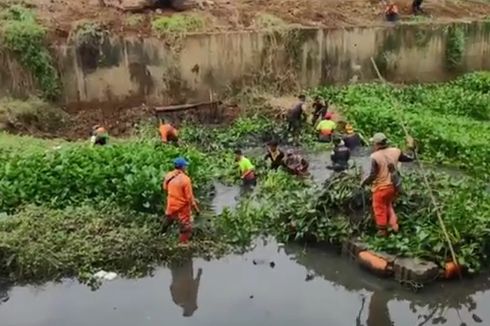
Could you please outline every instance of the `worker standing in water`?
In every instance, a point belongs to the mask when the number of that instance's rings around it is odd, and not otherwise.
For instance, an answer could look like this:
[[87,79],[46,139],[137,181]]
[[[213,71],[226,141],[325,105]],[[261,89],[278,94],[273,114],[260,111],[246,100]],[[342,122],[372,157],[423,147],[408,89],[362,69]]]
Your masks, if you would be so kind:
[[394,147],[390,147],[386,136],[382,133],[377,133],[370,139],[374,147],[374,151],[371,155],[371,163],[370,174],[361,183],[362,186],[372,184],[372,205],[374,213],[375,221],[379,236],[388,236],[388,224],[394,232],[399,232],[398,219],[394,210],[393,203],[397,194],[400,189],[401,180],[397,167],[399,162],[409,162],[414,160],[413,149],[414,151],[414,143],[412,138],[407,138],[407,146],[412,153],[408,154],[404,154],[400,149]]
[[328,168],[338,172],[345,170],[349,168],[348,162],[350,158],[350,152],[349,148],[345,146],[343,140],[338,137],[334,137],[333,141],[334,147],[333,152],[332,150],[331,157],[332,165],[328,167]]
[[305,105],[306,97],[305,95],[300,95],[298,98],[299,102],[294,105],[290,110],[287,115],[288,123],[288,133],[291,133],[295,139],[298,137],[304,121],[306,121]]
[[332,114],[328,112],[329,113],[326,113],[322,121],[318,124],[316,128],[317,132],[319,132],[318,138],[320,142],[330,142],[334,131],[336,127],[336,123],[332,120]]
[[312,105],[312,106],[314,110],[313,114],[312,125],[315,126],[319,119],[320,119],[325,116],[328,110],[328,102],[327,100],[323,101],[322,100],[319,96],[316,96]]
[[165,143],[172,142],[177,143],[178,141],[178,130],[173,126],[170,123],[166,122],[164,118],[161,118],[160,121],[159,130],[162,143],[167,144]]
[[192,208],[199,214],[199,208],[193,193],[191,179],[186,173],[188,163],[184,158],[180,157],[174,160],[174,165],[175,169],[167,174],[163,181],[163,190],[167,192],[167,204],[165,214],[165,218],[162,229],[163,233],[167,231],[168,227],[176,221],[179,223],[180,227],[179,244],[184,246],[188,244],[192,234]]
[[282,164],[284,157],[284,152],[279,149],[278,146],[278,142],[276,141],[270,141],[267,145],[267,153],[265,156],[265,161],[270,160],[270,168],[274,170],[278,169]]
[[295,151],[292,150],[288,150],[285,159],[284,157],[284,161],[283,165],[288,172],[292,174],[300,176],[304,176],[308,174],[308,172],[309,162],[305,159],[299,154],[293,152]]
[[90,140],[92,145],[107,145],[109,140],[109,135],[106,129],[103,127],[99,125],[95,125],[92,129],[92,135]]
[[345,127],[345,132],[343,136],[343,141],[345,145],[351,152],[362,145],[362,140],[359,134],[355,132],[351,124],[346,124]]
[[244,187],[248,188],[252,188],[256,185],[256,181],[255,168],[249,159],[245,157],[240,149],[236,149],[235,152],[235,160],[238,164],[240,172],[240,177],[242,181]]

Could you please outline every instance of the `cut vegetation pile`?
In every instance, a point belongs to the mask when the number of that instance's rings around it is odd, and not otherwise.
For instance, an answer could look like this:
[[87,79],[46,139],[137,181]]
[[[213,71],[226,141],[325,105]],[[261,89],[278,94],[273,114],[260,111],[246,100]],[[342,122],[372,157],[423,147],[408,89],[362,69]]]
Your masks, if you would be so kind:
[[[209,204],[212,180],[219,179],[238,184],[238,171],[233,160],[232,149],[259,145],[272,138],[284,138],[284,123],[258,118],[241,118],[232,125],[222,128],[185,127],[181,131],[182,144],[178,147],[160,145],[153,125],[142,129],[137,137],[124,140],[113,140],[113,145],[93,149],[82,143],[60,143],[61,147],[52,148],[56,143],[3,135],[0,150],[0,211],[0,276],[19,281],[75,276],[85,279],[97,269],[111,270],[128,275],[138,275],[155,265],[179,258],[186,251],[176,248],[176,234],[160,235],[158,222],[165,200],[160,188],[161,179],[176,156],[182,155],[191,161],[189,173],[193,179],[203,208]],[[442,172],[432,172],[428,177],[459,260],[471,272],[478,271],[487,260],[490,240],[490,194],[487,190],[489,146],[488,131],[488,73],[470,75],[448,84],[411,86],[402,88],[367,85],[321,89],[316,92],[328,96],[359,129],[367,135],[383,130],[396,142],[401,142],[404,137],[398,116],[407,120],[411,131],[420,143],[420,156],[429,161],[456,163],[470,174],[450,176]],[[210,257],[235,249],[247,248],[253,238],[262,235],[273,235],[284,241],[304,240],[337,244],[351,236],[362,236],[373,249],[432,260],[442,265],[449,257],[442,233],[418,171],[404,171],[404,191],[397,203],[401,232],[386,239],[375,238],[371,214],[369,189],[359,189],[361,176],[357,169],[335,176],[320,187],[309,180],[298,180],[282,172],[270,172],[263,169],[260,160],[255,157],[253,161],[258,165],[259,187],[255,193],[241,199],[235,210],[226,210],[217,216],[207,209],[196,221],[198,225],[192,250],[195,255]],[[301,139],[304,146],[313,145],[311,131]],[[395,111],[391,104],[392,99],[401,102],[401,111]]]

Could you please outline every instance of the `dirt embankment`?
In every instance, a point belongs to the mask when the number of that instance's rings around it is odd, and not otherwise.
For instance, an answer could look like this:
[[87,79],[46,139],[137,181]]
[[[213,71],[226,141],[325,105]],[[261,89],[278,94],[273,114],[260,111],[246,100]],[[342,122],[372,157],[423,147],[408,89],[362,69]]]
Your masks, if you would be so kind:
[[[384,6],[383,2],[374,0],[238,0],[188,0],[202,3],[191,10],[204,18],[206,23],[201,29],[205,31],[221,31],[255,29],[280,24],[296,24],[304,26],[329,27],[364,26],[384,24],[383,10]],[[58,37],[67,37],[73,27],[81,21],[97,21],[113,32],[136,34],[147,36],[151,34],[151,24],[154,19],[163,16],[171,15],[176,12],[169,8],[153,9],[143,9],[139,13],[125,12],[109,6],[101,6],[104,0],[21,0],[35,9],[44,25],[48,26]],[[467,0],[463,1],[451,0],[429,0],[423,2],[424,15],[415,17],[411,13],[411,0],[396,0],[400,9],[402,21],[429,21],[440,22],[464,19],[482,19],[490,17],[490,2],[483,0]]]
[[[0,101],[0,132],[4,130],[15,134],[25,134],[45,138],[62,138],[68,140],[83,139],[89,137],[93,126],[98,125],[104,126],[112,136],[123,137],[131,135],[139,124],[149,122],[157,124],[156,118],[164,118],[179,127],[184,123],[202,124],[211,126],[228,124],[242,116],[255,116],[258,112],[262,116],[266,115],[272,119],[284,120],[288,112],[297,102],[298,98],[293,95],[276,96],[268,93],[260,93],[252,95],[238,96],[221,101],[200,103],[194,107],[179,111],[164,112],[145,105],[104,105],[96,104],[92,106],[70,107],[61,108],[37,99],[32,99],[25,101],[11,99]],[[343,120],[342,115],[331,102],[329,108],[337,121]],[[313,98],[307,97],[306,110],[310,116],[313,112]]]
[[[195,0],[202,4],[189,11],[202,17],[206,23],[199,30],[208,31],[251,30],[281,25],[297,25],[315,27],[338,27],[380,25],[385,24],[383,13],[384,3],[376,0],[216,0]],[[122,11],[113,7],[101,5],[107,0],[0,0],[0,8],[15,3],[20,3],[33,9],[42,24],[47,27],[54,40],[67,38],[76,26],[83,22],[96,22],[111,32],[119,34],[134,34],[142,36],[152,35],[152,22],[157,18],[172,15],[176,12],[169,8],[145,9],[137,13]],[[91,107],[79,108],[75,107],[67,108],[68,117],[57,132],[45,132],[42,123],[43,118],[38,118],[37,109],[22,110],[18,113],[8,107],[0,108],[0,128],[17,132],[28,133],[44,136],[54,136],[72,139],[87,137],[92,125],[101,124],[107,127],[114,135],[125,135],[131,131],[135,123],[153,115],[151,109],[144,107],[134,107],[140,103],[127,103],[126,107],[95,104]],[[411,16],[411,0],[396,0],[401,12],[401,21],[441,22],[464,19],[481,19],[490,17],[490,2],[486,0],[468,0],[464,1],[450,0],[429,0],[423,2],[424,16]],[[231,117],[235,116],[237,111],[233,111]]]

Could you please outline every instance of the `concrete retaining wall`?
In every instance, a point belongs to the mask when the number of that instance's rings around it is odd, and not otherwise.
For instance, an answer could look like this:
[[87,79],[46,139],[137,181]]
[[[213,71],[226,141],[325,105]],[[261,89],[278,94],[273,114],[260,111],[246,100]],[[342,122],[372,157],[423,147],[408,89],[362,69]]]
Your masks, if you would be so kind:
[[[342,83],[354,80],[368,81],[377,78],[369,58],[374,57],[386,79],[398,82],[429,82],[446,80],[457,74],[475,70],[490,69],[490,24],[486,22],[473,22],[454,25],[409,25],[325,30],[319,29],[302,29],[286,32],[238,32],[192,35],[176,41],[170,49],[163,40],[155,38],[114,37],[104,40],[99,47],[68,43],[54,47],[63,85],[63,99],[64,104],[144,102],[151,104],[167,104],[193,101],[209,97],[210,92],[219,94],[232,87],[261,84],[282,89],[292,86],[311,87],[326,83]],[[31,77],[14,64],[12,58],[4,54],[0,59],[4,63],[0,68],[0,94],[24,95],[33,91],[35,87]],[[456,44],[462,47],[462,57],[457,66],[450,69],[447,64],[447,48],[454,40],[449,36],[455,27],[464,31],[464,44]]]

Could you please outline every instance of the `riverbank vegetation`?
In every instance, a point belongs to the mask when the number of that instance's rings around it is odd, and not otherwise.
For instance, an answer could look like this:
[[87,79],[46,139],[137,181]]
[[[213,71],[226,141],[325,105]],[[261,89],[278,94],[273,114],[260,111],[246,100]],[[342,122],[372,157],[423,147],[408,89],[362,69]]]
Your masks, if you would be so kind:
[[[233,160],[233,149],[259,146],[271,138],[279,138],[288,143],[284,123],[257,117],[239,119],[230,126],[211,128],[186,126],[181,130],[182,142],[179,147],[160,144],[154,127],[141,128],[132,138],[111,140],[111,146],[93,148],[83,141],[75,143],[6,135],[0,135],[0,269],[0,275],[18,281],[39,280],[69,276],[86,279],[99,269],[111,270],[131,276],[147,272],[154,265],[168,262],[190,253],[210,258],[237,249],[246,249],[256,236],[273,235],[283,241],[300,241],[339,243],[344,239],[354,236],[362,237],[372,249],[432,260],[442,266],[450,257],[432,205],[423,186],[421,172],[415,169],[403,169],[404,191],[397,203],[401,232],[384,239],[375,238],[371,214],[369,189],[360,189],[361,170],[357,168],[334,176],[321,185],[309,179],[296,179],[281,171],[268,172],[258,155],[252,155],[259,177],[259,186],[254,193],[242,196],[236,207],[217,214],[211,210],[212,182],[218,179],[231,184],[238,184],[238,172]],[[438,170],[429,173],[428,177],[460,263],[464,264],[470,272],[476,272],[487,262],[490,239],[490,192],[486,190],[488,185],[488,158],[488,109],[484,102],[488,95],[488,73],[468,75],[452,83],[395,88],[376,85],[356,85],[343,88],[326,88],[315,91],[331,100],[356,127],[366,135],[382,130],[396,143],[403,140],[399,117],[403,117],[420,146],[420,157],[437,163],[455,163],[469,173],[448,174]],[[196,230],[192,248],[177,248],[175,233],[161,235],[159,224],[165,200],[160,188],[162,176],[171,169],[172,159],[181,155],[190,160],[189,172],[204,211],[196,220]],[[308,129],[299,142],[305,149],[312,146],[314,137]],[[400,108],[393,108],[392,102],[400,102]],[[329,150],[321,145],[317,150]]]
[[35,79],[42,92],[42,96],[51,100],[57,99],[60,94],[60,83],[58,73],[53,63],[53,60],[45,44],[45,40],[47,31],[37,20],[35,15],[31,10],[19,5],[14,5],[0,11],[0,38],[2,42],[2,48],[18,56],[20,62],[26,70],[30,72]]

